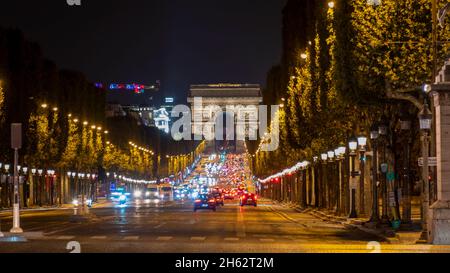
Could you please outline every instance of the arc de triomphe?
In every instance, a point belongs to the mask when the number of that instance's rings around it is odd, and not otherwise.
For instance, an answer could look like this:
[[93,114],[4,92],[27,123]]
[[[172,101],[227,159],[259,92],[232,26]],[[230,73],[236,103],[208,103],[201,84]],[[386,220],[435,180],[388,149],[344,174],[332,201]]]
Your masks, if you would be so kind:
[[188,100],[191,108],[192,120],[192,131],[194,135],[203,135],[206,140],[215,141],[216,147],[224,143],[234,145],[235,151],[243,149],[244,138],[254,139],[257,135],[259,120],[258,113],[258,107],[262,101],[261,89],[258,84],[206,84],[202,85],[191,85]]

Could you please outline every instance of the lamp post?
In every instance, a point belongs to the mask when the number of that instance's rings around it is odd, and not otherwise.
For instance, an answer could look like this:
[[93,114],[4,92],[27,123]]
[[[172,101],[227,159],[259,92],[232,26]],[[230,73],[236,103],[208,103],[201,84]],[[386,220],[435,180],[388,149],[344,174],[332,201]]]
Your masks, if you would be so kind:
[[408,116],[404,115],[400,117],[400,126],[402,131],[406,137],[408,141],[404,141],[404,146],[403,151],[404,155],[403,164],[402,187],[402,205],[403,209],[402,214],[402,226],[409,226],[412,224],[411,215],[411,196],[410,163],[410,155],[411,135],[410,130],[411,132],[411,120]]
[[35,182],[35,177],[37,170],[36,168],[32,168],[31,171],[31,181],[33,197],[31,199],[32,205],[36,205],[37,201],[37,190],[38,188],[36,183]]
[[314,156],[313,159],[312,171],[313,177],[313,189],[314,207],[317,208],[319,207],[319,198],[318,196],[320,191],[319,187],[317,171],[317,164],[319,160],[319,158],[318,156]]
[[337,195],[336,202],[336,212],[337,216],[342,214],[344,204],[343,199],[343,191],[342,193],[343,185],[343,179],[342,162],[345,155],[346,150],[346,146],[341,146],[334,150],[335,151],[337,166],[338,182],[336,186]]
[[358,144],[357,140],[353,138],[349,142],[349,146],[351,162],[351,191],[351,202],[349,218],[357,218],[356,207],[356,189],[355,184],[356,176],[358,175],[355,169],[355,162],[356,152]]
[[28,167],[22,167],[22,171],[24,175],[23,191],[23,203],[24,207],[28,207],[29,199],[30,190],[29,186],[28,175]]
[[334,151],[328,151],[327,154],[329,166],[329,168],[327,168],[328,172],[327,171],[328,176],[327,177],[329,178],[327,182],[328,186],[328,210],[332,210],[335,203],[335,197],[336,193],[334,190],[335,186],[334,179],[335,175],[334,174],[334,159],[335,155]]
[[9,164],[5,164],[4,167],[6,174],[6,185],[5,189],[6,193],[6,205],[7,207],[10,206],[11,203],[9,191],[9,172],[10,166]]
[[386,146],[387,130],[388,130],[384,117],[382,122],[380,123],[378,129],[380,141],[381,155],[381,162],[380,162],[382,177],[381,175],[382,197],[382,210],[381,223],[386,226],[390,226],[390,222],[388,214],[388,199],[387,174],[386,153],[386,149],[385,144]]
[[378,156],[377,151],[378,145],[377,141],[379,137],[379,133],[377,125],[373,125],[371,129],[370,136],[371,141],[372,145],[373,154],[372,159],[372,209],[371,216],[369,222],[377,225],[380,223],[379,212],[379,208],[378,189],[377,185],[378,179],[378,166],[377,162]]
[[320,193],[321,199],[321,206],[322,208],[326,208],[327,207],[326,192],[327,192],[326,181],[325,173],[328,156],[326,153],[322,153],[324,154],[321,154],[322,167],[321,176],[321,183],[320,181],[321,187],[321,195]]
[[39,187],[38,192],[39,190],[39,206],[42,206],[42,199],[44,192],[44,187],[43,187],[44,185],[42,181],[42,177],[41,179],[43,173],[43,169],[38,169],[38,173],[39,177],[38,181]]
[[364,182],[365,174],[365,156],[367,141],[367,137],[363,136],[359,136],[357,140],[358,140],[358,144],[360,148],[360,159],[359,157],[360,162],[359,166],[360,170],[359,197],[359,214],[361,215],[365,215],[365,201],[364,197],[365,185],[364,187],[365,180]]
[[429,155],[429,146],[430,138],[429,133],[431,129],[432,123],[432,112],[429,110],[428,103],[425,101],[423,108],[419,113],[418,117],[419,119],[420,129],[422,133],[422,156],[423,160],[422,177],[423,182],[422,199],[422,239],[428,239],[427,225],[427,221],[429,205],[429,169],[428,165]]

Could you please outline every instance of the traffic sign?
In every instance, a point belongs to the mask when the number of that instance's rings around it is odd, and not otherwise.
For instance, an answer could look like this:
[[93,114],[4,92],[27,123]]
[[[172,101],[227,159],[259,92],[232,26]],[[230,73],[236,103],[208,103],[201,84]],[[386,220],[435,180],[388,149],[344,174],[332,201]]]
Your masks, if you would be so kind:
[[22,124],[20,123],[15,123],[11,124],[11,148],[14,149],[18,149],[22,148]]
[[[428,160],[428,165],[429,167],[433,167],[437,166],[437,157],[429,157]],[[423,157],[420,157],[418,160],[418,165],[421,167],[423,167]]]

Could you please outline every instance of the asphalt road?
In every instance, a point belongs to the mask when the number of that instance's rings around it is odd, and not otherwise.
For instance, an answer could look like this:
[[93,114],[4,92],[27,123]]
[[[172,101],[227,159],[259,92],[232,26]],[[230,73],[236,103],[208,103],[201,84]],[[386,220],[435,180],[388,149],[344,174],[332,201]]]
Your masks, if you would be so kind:
[[[346,229],[342,226],[324,222],[311,216],[286,207],[275,205],[268,201],[260,202],[258,207],[239,207],[236,201],[227,201],[224,207],[220,207],[216,212],[205,210],[193,212],[191,203],[171,202],[156,204],[141,204],[131,203],[126,207],[111,207],[91,209],[86,217],[74,216],[74,209],[26,212],[22,214],[22,226],[25,232],[25,242],[20,242],[24,237],[9,237],[8,233],[0,242],[0,252],[27,252],[40,253],[56,252],[69,253],[67,246],[69,242],[78,242],[82,253],[105,252],[186,253],[237,253],[300,253],[323,252],[372,252],[372,248],[368,247],[368,243],[380,239],[361,231]],[[380,250],[386,252],[450,252],[450,248],[424,245],[393,245],[381,242]],[[2,232],[11,228],[11,218],[7,213],[0,214]]]

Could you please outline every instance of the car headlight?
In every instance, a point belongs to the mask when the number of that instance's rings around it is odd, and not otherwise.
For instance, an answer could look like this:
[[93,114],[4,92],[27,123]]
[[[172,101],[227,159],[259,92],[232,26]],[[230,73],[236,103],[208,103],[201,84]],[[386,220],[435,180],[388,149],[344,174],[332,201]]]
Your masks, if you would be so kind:
[[150,192],[146,192],[145,194],[146,196],[150,196]]
[[78,206],[79,205],[79,201],[76,199],[75,198],[72,202],[73,205]]
[[140,191],[135,191],[134,193],[134,197],[141,197],[142,196],[142,192]]

